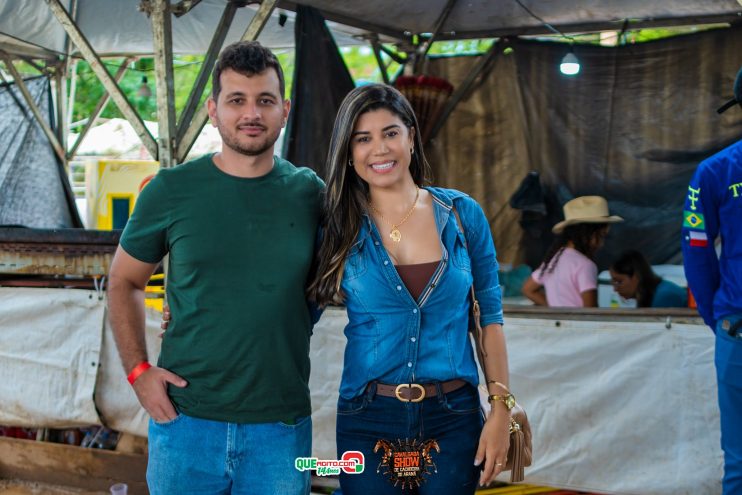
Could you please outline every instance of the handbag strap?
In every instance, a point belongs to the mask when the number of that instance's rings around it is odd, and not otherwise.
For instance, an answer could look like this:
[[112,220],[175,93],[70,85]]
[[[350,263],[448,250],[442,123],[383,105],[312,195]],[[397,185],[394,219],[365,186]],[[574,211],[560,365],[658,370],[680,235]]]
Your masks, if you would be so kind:
[[[472,302],[472,317],[474,321],[474,327],[472,330],[474,334],[478,357],[479,358],[483,373],[485,373],[483,358],[488,356],[484,347],[483,336],[483,331],[481,325],[481,313],[480,306],[475,294],[474,284],[472,283],[470,290],[470,294]],[[468,243],[466,237],[466,230],[459,214],[455,207],[452,204],[452,210],[462,231],[464,243],[468,253]],[[485,375],[485,381],[487,378]]]

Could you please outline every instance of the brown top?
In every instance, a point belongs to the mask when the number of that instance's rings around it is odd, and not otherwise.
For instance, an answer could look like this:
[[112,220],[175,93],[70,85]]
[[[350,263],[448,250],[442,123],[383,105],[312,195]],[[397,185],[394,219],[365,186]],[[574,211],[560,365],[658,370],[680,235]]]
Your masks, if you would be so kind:
[[401,279],[414,299],[417,300],[425,288],[432,277],[440,261],[426,263],[403,265],[394,265]]

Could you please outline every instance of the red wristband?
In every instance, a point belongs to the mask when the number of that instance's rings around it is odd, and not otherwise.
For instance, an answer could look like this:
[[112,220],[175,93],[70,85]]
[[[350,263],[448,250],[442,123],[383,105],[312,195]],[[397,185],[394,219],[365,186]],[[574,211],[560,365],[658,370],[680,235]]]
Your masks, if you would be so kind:
[[128,376],[127,379],[130,384],[133,385],[135,381],[139,378],[140,375],[152,367],[151,364],[145,361],[137,365],[131,372]]

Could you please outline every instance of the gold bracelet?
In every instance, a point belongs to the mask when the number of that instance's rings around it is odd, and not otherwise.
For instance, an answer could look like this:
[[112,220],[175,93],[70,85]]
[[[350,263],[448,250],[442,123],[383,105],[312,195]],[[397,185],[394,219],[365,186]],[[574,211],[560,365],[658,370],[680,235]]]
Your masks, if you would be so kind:
[[499,401],[504,404],[508,411],[512,410],[516,403],[515,397],[510,392],[506,395],[488,395],[488,402]]
[[510,392],[509,388],[502,383],[494,380],[489,380],[488,379],[487,384],[493,384],[500,387],[506,391],[507,393],[511,393]]

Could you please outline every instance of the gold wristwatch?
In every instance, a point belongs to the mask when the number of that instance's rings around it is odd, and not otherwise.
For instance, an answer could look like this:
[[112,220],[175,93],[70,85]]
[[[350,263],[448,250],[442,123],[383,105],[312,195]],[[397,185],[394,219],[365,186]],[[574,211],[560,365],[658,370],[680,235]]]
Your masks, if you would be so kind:
[[488,395],[488,402],[497,401],[501,401],[510,412],[516,404],[515,397],[510,393],[504,395]]

